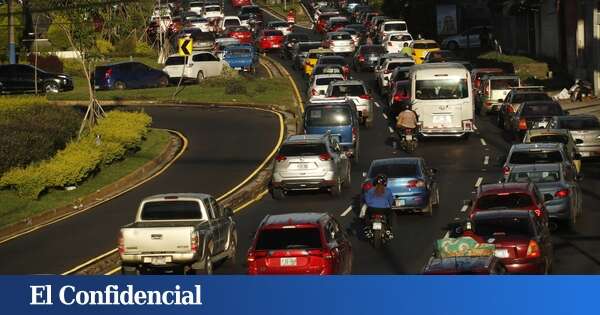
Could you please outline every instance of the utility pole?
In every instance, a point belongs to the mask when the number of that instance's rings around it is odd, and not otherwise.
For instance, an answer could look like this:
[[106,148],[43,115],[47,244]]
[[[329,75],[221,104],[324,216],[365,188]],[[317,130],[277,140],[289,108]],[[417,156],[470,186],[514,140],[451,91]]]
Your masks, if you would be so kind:
[[11,64],[15,64],[16,62],[16,49],[15,40],[14,17],[14,5],[13,0],[8,0],[8,17],[9,39],[8,51],[9,63]]

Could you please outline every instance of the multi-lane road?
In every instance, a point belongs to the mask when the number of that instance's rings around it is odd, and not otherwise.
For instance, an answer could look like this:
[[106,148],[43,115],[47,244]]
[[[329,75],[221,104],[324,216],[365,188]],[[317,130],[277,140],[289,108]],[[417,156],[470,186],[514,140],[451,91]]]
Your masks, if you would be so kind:
[[[189,147],[186,153],[163,174],[144,185],[90,211],[0,245],[0,274],[61,273],[91,258],[114,248],[118,227],[133,220],[136,205],[143,197],[156,193],[189,191],[210,193],[218,196],[237,184],[253,170],[272,149],[276,143],[279,125],[275,116],[265,112],[239,109],[180,108],[167,107],[146,109],[153,117],[156,127],[175,129],[189,137]],[[217,268],[216,273],[227,274],[245,273],[244,254],[249,246],[251,235],[265,215],[292,212],[319,211],[333,213],[351,233],[354,257],[353,274],[418,274],[431,253],[433,242],[445,233],[444,227],[450,222],[463,218],[462,201],[469,198],[477,183],[494,182],[500,178],[500,168],[496,162],[511,147],[498,129],[487,119],[477,118],[477,132],[469,140],[437,139],[421,142],[413,155],[424,157],[432,167],[437,168],[441,204],[432,217],[417,215],[399,215],[394,225],[395,239],[383,250],[376,250],[358,236],[360,228],[355,221],[356,208],[352,206],[360,188],[362,171],[366,171],[371,161],[375,159],[408,155],[392,148],[388,141],[389,133],[385,102],[375,94],[377,104],[373,128],[361,130],[361,155],[359,163],[353,166],[351,188],[346,189],[340,197],[334,198],[326,193],[296,193],[281,201],[276,201],[268,196],[235,214],[239,238],[237,263],[231,266]],[[600,272],[600,208],[600,191],[600,164],[584,162],[584,213],[573,232],[562,228],[554,232],[555,255],[554,274],[591,274]],[[290,63],[273,54],[289,70],[301,91],[305,90],[306,80],[291,68]],[[372,73],[354,73],[353,77],[373,84]],[[306,32],[316,39],[321,38],[309,30],[295,28],[299,32]],[[230,14],[234,12],[230,7],[226,9]]]

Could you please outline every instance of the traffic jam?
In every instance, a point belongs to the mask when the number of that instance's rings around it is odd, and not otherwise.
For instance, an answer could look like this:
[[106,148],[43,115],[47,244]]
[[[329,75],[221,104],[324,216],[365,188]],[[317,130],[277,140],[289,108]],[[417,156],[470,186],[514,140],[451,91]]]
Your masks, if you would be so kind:
[[[240,72],[256,73],[261,55],[268,55],[280,61],[291,72],[303,99],[301,133],[286,137],[274,156],[268,190],[273,203],[283,205],[267,214],[252,231],[248,247],[242,247],[238,216],[209,195],[172,193],[147,197],[140,204],[135,221],[120,230],[119,249],[123,274],[136,274],[171,269],[210,275],[226,264],[242,265],[246,274],[353,274],[353,262],[361,255],[356,244],[368,244],[375,251],[392,250],[402,220],[416,215],[431,221],[439,213],[448,184],[440,184],[441,170],[420,152],[440,146],[460,147],[475,137],[484,121],[494,127],[494,133],[484,137],[508,144],[509,150],[498,156],[486,156],[485,164],[502,168],[487,181],[479,177],[470,194],[452,196],[461,202],[460,216],[443,227],[445,234],[435,240],[421,274],[551,274],[555,260],[553,237],[556,230],[574,229],[580,220],[585,220],[582,181],[587,159],[600,156],[600,123],[595,115],[570,114],[540,86],[528,86],[507,69],[482,67],[462,56],[456,41],[436,41],[411,32],[406,21],[389,17],[360,0],[304,1],[302,6],[312,25],[305,27],[297,24],[298,11],[276,16],[248,0],[232,0],[230,4],[209,0],[190,2],[189,12],[180,12],[174,4],[156,8],[154,34],[161,28],[174,38],[193,37],[192,58],[170,55],[163,70],[172,79],[198,81],[220,74],[224,64]],[[286,204],[307,196],[328,194],[351,205],[347,212],[359,229],[350,228],[337,212],[286,211]],[[373,144],[360,135],[377,129],[391,153],[383,158],[364,161]],[[439,149],[438,155],[450,154]]]

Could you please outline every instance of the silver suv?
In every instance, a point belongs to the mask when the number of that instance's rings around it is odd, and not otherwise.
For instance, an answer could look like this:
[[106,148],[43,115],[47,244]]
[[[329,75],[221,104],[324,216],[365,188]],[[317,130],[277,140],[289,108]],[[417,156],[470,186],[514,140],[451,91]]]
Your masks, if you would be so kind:
[[350,186],[351,176],[351,164],[348,158],[344,153],[336,136],[327,133],[322,135],[311,134],[305,135],[296,135],[288,137],[281,147],[275,159],[272,178],[270,184],[270,191],[274,199],[283,199],[289,190],[311,190],[328,189],[333,196],[339,196],[343,186]]
[[363,124],[367,127],[371,127],[373,122],[373,99],[368,88],[362,80],[346,80],[344,81],[334,81],[330,83],[326,93],[326,97],[346,97],[354,101],[359,115],[360,121]]
[[522,144],[513,144],[503,166],[504,179],[507,179],[512,168],[517,165],[546,164],[560,163],[567,169],[571,170],[577,173],[577,168],[575,167],[575,163],[572,157],[568,155],[563,144],[561,143],[522,143]]

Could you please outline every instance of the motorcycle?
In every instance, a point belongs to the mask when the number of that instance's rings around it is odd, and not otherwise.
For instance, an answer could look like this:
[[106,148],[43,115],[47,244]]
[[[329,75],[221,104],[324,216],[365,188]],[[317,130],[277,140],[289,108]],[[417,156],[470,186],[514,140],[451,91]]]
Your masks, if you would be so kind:
[[411,153],[415,151],[417,147],[417,140],[416,129],[412,129],[407,128],[400,130],[400,145],[403,150],[408,153]]
[[582,101],[584,96],[585,97],[592,95],[592,84],[589,82],[584,80],[580,80],[578,79],[573,86],[569,89],[569,93],[571,102]]
[[[375,249],[379,249],[382,245],[392,240],[393,239],[393,235],[390,229],[387,221],[387,217],[381,213],[371,213],[364,227],[364,235],[366,239],[370,240],[370,241]],[[362,206],[366,208],[366,205]]]

